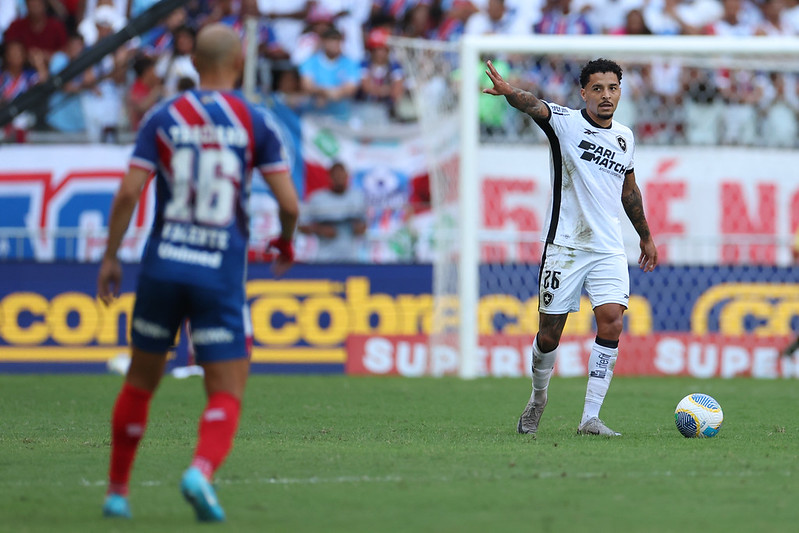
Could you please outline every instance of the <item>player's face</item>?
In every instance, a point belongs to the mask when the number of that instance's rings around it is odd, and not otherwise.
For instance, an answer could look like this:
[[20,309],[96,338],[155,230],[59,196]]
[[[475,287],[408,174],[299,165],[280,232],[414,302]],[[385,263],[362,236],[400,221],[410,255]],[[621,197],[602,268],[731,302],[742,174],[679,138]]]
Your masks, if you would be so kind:
[[621,89],[619,80],[615,73],[609,72],[595,73],[590,76],[588,82],[585,87],[581,89],[581,95],[586,104],[586,108],[589,114],[602,120],[608,120],[612,118],[619,101],[621,93]]

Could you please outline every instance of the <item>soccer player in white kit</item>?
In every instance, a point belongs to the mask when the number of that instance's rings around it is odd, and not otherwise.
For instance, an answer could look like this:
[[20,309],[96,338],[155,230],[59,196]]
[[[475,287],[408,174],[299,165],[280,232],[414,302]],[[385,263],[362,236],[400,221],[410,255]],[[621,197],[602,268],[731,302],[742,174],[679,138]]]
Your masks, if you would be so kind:
[[629,301],[629,276],[619,217],[623,209],[639,235],[641,252],[638,262],[641,269],[650,273],[657,264],[657,252],[645,217],[640,190],[636,184],[634,169],[634,137],[629,128],[614,121],[613,116],[620,98],[622,69],[614,62],[604,58],[587,62],[580,74],[580,94],[585,103],[585,109],[576,110],[545,102],[528,92],[513,87],[503,79],[488,60],[486,73],[494,84],[483,93],[505,97],[512,106],[530,115],[546,134],[551,148],[551,170],[552,198],[542,238],[545,243],[539,278],[539,330],[533,342],[532,367],[532,394],[518,422],[517,432],[536,434],[541,416],[547,403],[547,390],[556,357],[556,351],[569,313],[579,310],[581,289],[585,288],[593,309],[597,325],[597,333],[588,364],[588,381],[582,419],[578,427],[578,434],[619,436],[599,419],[599,412],[610,384],[618,353],[619,340],[623,327],[623,315]]

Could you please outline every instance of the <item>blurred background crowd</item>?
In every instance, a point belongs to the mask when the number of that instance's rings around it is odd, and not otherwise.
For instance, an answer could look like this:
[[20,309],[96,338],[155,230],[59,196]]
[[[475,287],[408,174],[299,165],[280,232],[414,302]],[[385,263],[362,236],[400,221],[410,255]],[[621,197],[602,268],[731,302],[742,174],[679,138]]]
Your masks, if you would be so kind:
[[[799,34],[799,2],[795,0],[194,0],[62,88],[52,99],[45,113],[21,115],[4,133],[6,142],[26,141],[29,131],[61,132],[78,141],[118,141],[134,130],[145,112],[157,101],[196,84],[198,78],[190,59],[197,30],[212,21],[227,24],[244,33],[244,18],[257,17],[258,86],[298,116],[319,113],[351,125],[411,122],[417,118],[409,97],[410,79],[389,51],[388,40],[392,35],[451,42],[466,34],[542,35],[580,34],[653,35],[791,36]],[[792,72],[723,69],[685,64],[678,59],[625,66],[625,103],[620,108],[620,121],[632,124],[643,143],[732,144],[790,146],[796,144],[798,103],[795,76]],[[2,38],[0,106],[60,70],[81,53],[154,4],[157,0],[3,0],[0,4],[0,34]],[[557,58],[507,57],[496,58],[497,67],[512,83],[535,91],[546,99],[579,107],[574,89],[579,67]],[[483,135],[515,140],[541,137],[521,116],[489,96],[480,106]]]

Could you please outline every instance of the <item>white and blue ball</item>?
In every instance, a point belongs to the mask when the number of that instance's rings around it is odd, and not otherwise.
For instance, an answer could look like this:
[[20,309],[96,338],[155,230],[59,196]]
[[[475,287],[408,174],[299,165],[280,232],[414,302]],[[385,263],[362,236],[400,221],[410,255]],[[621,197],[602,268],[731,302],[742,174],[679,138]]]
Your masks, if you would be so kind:
[[678,404],[675,411],[675,420],[677,428],[684,437],[691,438],[696,437],[701,438],[712,437],[716,435],[721,427],[723,420],[723,412],[719,403],[709,395],[701,393],[692,393],[682,399]]

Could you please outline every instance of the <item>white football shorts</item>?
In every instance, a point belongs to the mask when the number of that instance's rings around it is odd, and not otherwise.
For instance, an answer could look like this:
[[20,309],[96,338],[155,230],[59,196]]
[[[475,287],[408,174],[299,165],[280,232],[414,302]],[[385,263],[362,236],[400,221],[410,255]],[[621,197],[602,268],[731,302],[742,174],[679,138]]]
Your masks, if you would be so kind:
[[580,298],[584,287],[593,308],[608,303],[617,303],[627,307],[629,299],[629,273],[626,255],[618,253],[598,253],[551,244],[546,244],[539,280],[539,312],[550,314],[564,314],[578,311],[580,307]]

